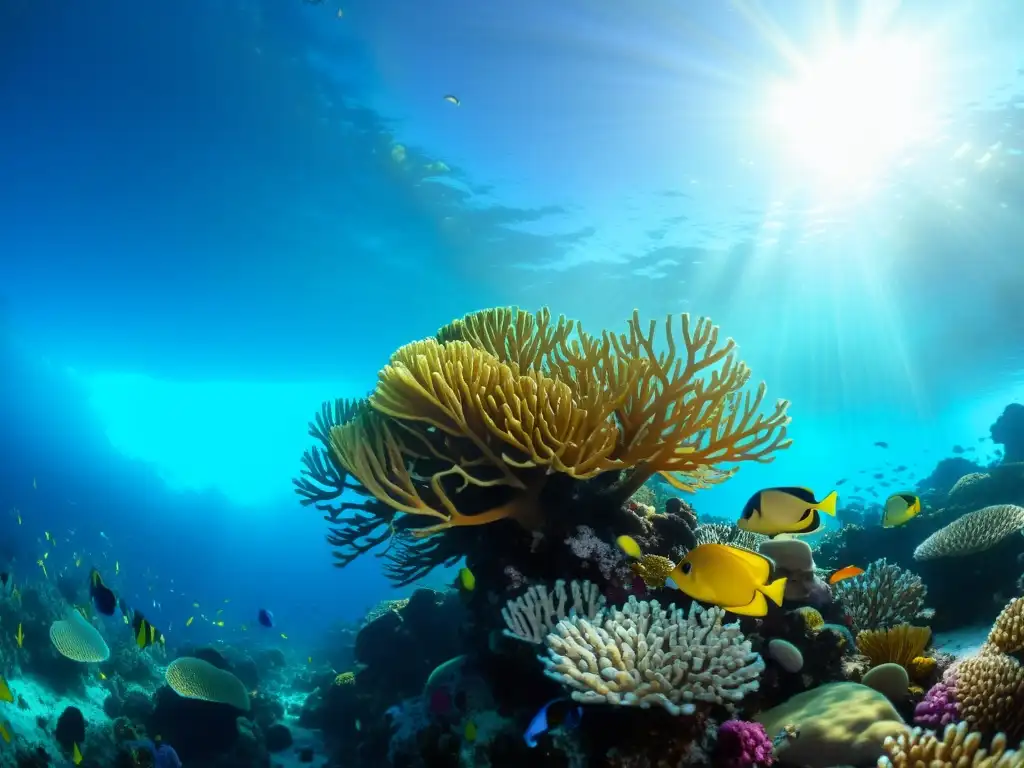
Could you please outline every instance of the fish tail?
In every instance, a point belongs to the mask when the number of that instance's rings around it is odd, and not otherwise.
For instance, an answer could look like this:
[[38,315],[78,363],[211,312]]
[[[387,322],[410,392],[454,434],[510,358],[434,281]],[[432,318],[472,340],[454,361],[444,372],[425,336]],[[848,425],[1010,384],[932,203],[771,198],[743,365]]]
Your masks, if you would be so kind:
[[781,577],[770,583],[763,586],[760,591],[768,597],[773,602],[778,606],[782,606],[787,579],[786,577]]
[[836,507],[838,499],[838,493],[834,490],[826,496],[816,507],[818,509],[822,512],[831,516],[835,516],[836,512]]

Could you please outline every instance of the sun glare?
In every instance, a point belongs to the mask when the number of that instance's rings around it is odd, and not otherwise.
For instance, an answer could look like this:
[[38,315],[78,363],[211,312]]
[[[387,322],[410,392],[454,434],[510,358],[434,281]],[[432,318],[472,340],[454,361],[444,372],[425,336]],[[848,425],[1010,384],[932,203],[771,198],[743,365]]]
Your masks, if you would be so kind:
[[893,164],[899,162],[913,145],[928,135],[932,124],[927,60],[921,49],[904,41],[894,40],[886,42],[861,43],[834,49],[818,61],[809,61],[798,80],[778,84],[769,91],[769,117],[786,154],[787,162],[797,166],[793,170],[802,174],[810,171],[830,183],[846,184],[873,180]]

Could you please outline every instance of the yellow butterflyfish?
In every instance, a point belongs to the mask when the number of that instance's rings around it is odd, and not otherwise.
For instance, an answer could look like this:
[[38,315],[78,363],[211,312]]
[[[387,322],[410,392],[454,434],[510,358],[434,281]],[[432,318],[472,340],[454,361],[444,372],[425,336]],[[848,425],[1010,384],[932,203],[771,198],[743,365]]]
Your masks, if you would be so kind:
[[818,531],[823,527],[821,513],[835,517],[838,495],[836,491],[831,492],[819,501],[811,489],[800,487],[776,487],[762,490],[754,494],[745,505],[737,525],[739,529],[772,536],[783,534],[809,535]]
[[21,648],[23,647],[24,636],[23,629],[23,624],[19,623],[15,637],[18,647]]
[[186,623],[186,627],[187,627],[191,626],[194,620],[194,616],[190,616],[187,620]]

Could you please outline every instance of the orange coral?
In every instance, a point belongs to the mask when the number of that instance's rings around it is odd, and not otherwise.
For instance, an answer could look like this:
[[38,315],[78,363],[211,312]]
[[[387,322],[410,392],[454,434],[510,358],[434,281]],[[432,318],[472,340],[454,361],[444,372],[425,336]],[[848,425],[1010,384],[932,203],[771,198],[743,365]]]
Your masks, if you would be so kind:
[[921,657],[931,637],[931,629],[903,624],[886,630],[866,630],[859,632],[856,638],[857,647],[860,653],[869,658],[872,667],[887,663],[896,663],[909,670],[916,658]]

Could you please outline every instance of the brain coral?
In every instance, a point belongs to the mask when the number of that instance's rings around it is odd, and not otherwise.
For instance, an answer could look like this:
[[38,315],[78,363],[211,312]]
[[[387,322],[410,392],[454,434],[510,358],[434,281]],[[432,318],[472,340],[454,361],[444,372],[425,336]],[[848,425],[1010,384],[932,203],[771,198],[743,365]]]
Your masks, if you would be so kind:
[[105,662],[110,656],[110,650],[100,633],[76,610],[70,610],[65,619],[52,622],[49,632],[51,642],[60,654],[71,660],[84,663]]
[[193,657],[182,657],[173,661],[168,665],[165,675],[166,681],[171,688],[182,697],[227,704],[243,711],[250,710],[250,697],[245,685],[234,675],[201,659]]
[[967,514],[932,534],[915,549],[914,556],[915,560],[928,560],[946,557],[963,556],[988,550],[1007,537],[1024,528],[1024,508],[1015,505],[1006,504],[987,507]]

